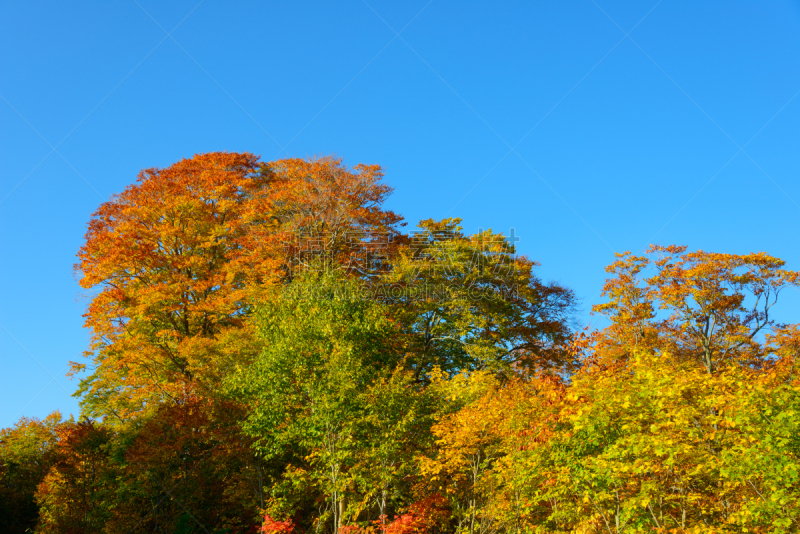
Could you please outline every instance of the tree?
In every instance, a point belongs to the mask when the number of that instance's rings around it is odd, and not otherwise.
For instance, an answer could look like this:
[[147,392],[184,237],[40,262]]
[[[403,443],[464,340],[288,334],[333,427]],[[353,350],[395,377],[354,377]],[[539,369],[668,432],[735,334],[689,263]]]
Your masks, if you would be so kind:
[[338,534],[520,534],[556,532],[786,532],[800,530],[800,378],[800,325],[776,325],[772,309],[784,288],[800,286],[800,275],[767,254],[720,254],[654,245],[645,255],[620,254],[607,271],[606,302],[593,308],[612,322],[605,330],[574,333],[575,295],[564,286],[539,280],[532,260],[518,255],[508,237],[490,230],[465,235],[459,219],[422,220],[417,234],[402,235],[403,218],[382,208],[390,190],[378,165],[345,166],[338,158],[290,159],[264,163],[252,154],[209,153],[141,173],[139,181],[100,207],[92,218],[77,266],[83,287],[95,291],[85,319],[93,337],[88,352],[93,367],[79,388],[84,415],[77,423],[54,414],[43,421],[28,419],[0,432],[0,530],[14,532],[252,532]]
[[[346,243],[353,249],[371,232],[394,232],[401,217],[380,208],[391,189],[381,183],[381,167],[360,165],[349,171],[339,159],[325,158],[308,161],[293,159],[262,164],[250,153],[206,153],[184,160],[164,169],[148,169],[141,172],[137,183],[101,206],[93,216],[76,266],[84,288],[99,288],[84,317],[93,339],[87,354],[93,361],[92,373],[81,382],[80,394],[86,412],[124,420],[162,402],[179,403],[185,394],[209,395],[226,373],[218,337],[243,328],[257,295],[277,281],[291,279],[298,251],[293,244],[300,235],[325,236],[337,262],[347,260],[342,249]],[[85,366],[74,364],[73,372],[80,372]]]
[[[763,253],[740,255],[686,251],[682,246],[653,246],[647,251],[657,259],[632,256],[628,252],[618,255],[618,260],[606,269],[616,277],[608,279],[603,294],[610,297],[610,302],[594,306],[594,310],[607,315],[614,325],[608,330],[609,342],[635,349],[659,348],[684,357],[701,361],[708,373],[714,373],[729,362],[758,366],[763,364],[768,356],[757,336],[775,324],[770,312],[783,288],[800,286],[800,273],[783,269],[786,262]],[[642,272],[651,265],[655,272],[652,277],[642,280]]]
[[441,371],[434,372],[434,388],[450,405],[439,413],[438,420],[432,429],[437,445],[431,457],[420,456],[422,476],[431,482],[433,492],[443,492],[448,496],[457,524],[457,531],[472,534],[490,532],[496,527],[487,506],[487,492],[487,476],[498,456],[496,427],[503,412],[488,409],[481,401],[498,390],[496,379],[485,371],[476,371],[469,375],[461,373],[449,381]]
[[440,221],[426,220],[418,223],[422,231],[411,239],[409,245],[401,249],[392,264],[392,270],[384,276],[383,300],[391,303],[405,331],[406,349],[418,379],[423,378],[436,366],[448,372],[486,368],[505,373],[524,368],[555,368],[568,371],[574,365],[564,348],[570,338],[575,299],[572,291],[555,283],[544,283],[532,273],[536,263],[524,257],[516,257],[514,246],[502,235],[488,231],[469,236],[463,234],[459,219],[447,219]]
[[244,415],[238,404],[227,404],[194,397],[179,405],[164,404],[138,424],[119,433],[115,438],[112,456],[117,475],[113,497],[113,512],[105,523],[106,532],[182,532],[202,532],[247,531],[259,523],[260,512],[264,505],[264,466],[254,457],[250,440],[241,434],[236,421]]
[[365,409],[358,428],[358,442],[364,444],[359,450],[352,470],[356,485],[362,496],[359,505],[363,510],[377,507],[377,524],[382,531],[389,529],[389,519],[393,513],[399,512],[408,503],[413,501],[413,483],[419,480],[417,456],[432,445],[433,437],[430,431],[437,404],[428,391],[416,382],[411,371],[398,366],[389,377],[377,377],[365,395]]
[[58,428],[58,442],[54,449],[55,459],[54,464],[37,488],[36,499],[41,511],[38,527],[42,532],[87,534],[102,532],[105,521],[109,515],[112,501],[108,498],[112,488],[114,474],[110,464],[110,449],[112,431],[89,420],[78,421]]
[[267,461],[282,457],[285,467],[281,477],[273,482],[274,516],[295,512],[298,507],[314,505],[303,501],[317,493],[328,502],[320,511],[306,510],[305,520],[315,519],[318,529],[329,519],[333,532],[337,532],[348,516],[348,495],[352,495],[355,485],[351,470],[363,445],[358,442],[358,427],[367,410],[365,394],[373,383],[388,374],[399,360],[391,347],[391,339],[394,329],[381,304],[362,298],[358,282],[334,275],[310,273],[293,283],[306,288],[276,295],[259,309],[256,318],[264,349],[251,366],[239,368],[229,381],[230,392],[237,398],[245,399],[250,408],[242,428],[253,438],[256,450]]
[[140,173],[138,182],[100,207],[91,220],[76,268],[81,274],[80,284],[86,288],[101,287],[86,312],[86,325],[92,333],[92,343],[87,355],[93,356],[95,368],[80,390],[86,410],[124,419],[140,411],[153,401],[177,402],[202,370],[214,336],[224,327],[240,325],[243,311],[237,295],[245,283],[243,274],[227,272],[226,267],[239,251],[240,225],[244,202],[266,182],[258,172],[258,158],[249,154],[211,153],[184,160],[166,169],[147,169]]
[[755,531],[794,532],[800,528],[800,443],[800,381],[797,374],[798,357],[800,357],[800,325],[790,325],[779,329],[768,337],[773,352],[777,358],[762,372],[753,373],[738,385],[742,390],[736,411],[729,415],[731,426],[737,429],[740,436],[734,446],[722,452],[723,463],[721,473],[741,498],[741,505],[731,516],[730,521],[744,529]]
[[54,450],[58,440],[59,429],[65,425],[59,412],[54,412],[42,420],[31,418],[22,418],[13,427],[0,430],[0,531],[13,534],[27,532],[36,525],[39,517],[39,508],[35,500],[35,493],[38,486],[47,474],[55,459]]
[[[799,399],[795,367],[800,345],[798,326],[775,328],[767,335],[775,292],[795,283],[796,274],[782,269],[782,261],[755,255],[734,258],[691,253],[692,268],[680,273],[666,256],[657,261],[652,278],[640,279],[650,264],[648,258],[624,257],[609,269],[616,275],[605,285],[612,302],[599,308],[612,314],[612,325],[604,332],[574,339],[572,352],[583,353],[583,366],[568,379],[539,372],[486,384],[481,372],[435,380],[431,386],[452,402],[441,411],[433,430],[438,446],[422,459],[423,476],[447,489],[458,531],[553,532],[698,532],[721,531],[793,532],[796,528],[798,485],[796,425]],[[718,325],[706,339],[693,328],[697,323]],[[710,346],[715,364],[709,369],[706,348]]]

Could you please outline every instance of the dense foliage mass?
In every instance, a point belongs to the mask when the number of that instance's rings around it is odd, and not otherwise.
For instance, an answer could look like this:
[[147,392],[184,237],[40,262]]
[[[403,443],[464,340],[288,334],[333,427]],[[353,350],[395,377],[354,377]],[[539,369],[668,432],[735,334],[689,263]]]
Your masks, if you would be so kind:
[[76,268],[83,287],[95,290],[85,320],[92,337],[85,364],[74,364],[82,407],[80,419],[24,419],[0,432],[0,531],[7,533],[129,533],[508,534],[563,532],[800,532],[800,326],[776,324],[771,312],[781,290],[800,287],[800,275],[764,253],[733,255],[654,246],[644,256],[622,253],[608,269],[604,303],[593,309],[611,321],[603,330],[580,330],[574,319],[576,298],[570,289],[537,278],[534,261],[517,255],[509,239],[491,231],[466,236],[458,219],[420,221],[417,232],[405,233],[402,217],[382,207],[390,191],[378,166],[348,168],[335,158],[262,162],[252,154],[209,153],[140,174],[138,182],[100,207],[91,220]]

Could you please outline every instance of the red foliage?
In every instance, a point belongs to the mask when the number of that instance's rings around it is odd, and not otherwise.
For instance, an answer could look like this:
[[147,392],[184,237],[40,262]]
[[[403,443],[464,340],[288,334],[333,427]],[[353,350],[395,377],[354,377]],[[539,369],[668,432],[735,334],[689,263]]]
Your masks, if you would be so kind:
[[388,524],[385,530],[385,534],[417,534],[426,530],[426,518],[413,513],[409,513],[398,516],[395,516],[395,520]]
[[293,531],[295,526],[291,519],[284,521],[275,521],[269,514],[265,514],[263,526],[261,527],[260,531],[265,533],[286,534],[291,534]]
[[406,513],[395,517],[394,520],[383,528],[384,534],[421,534],[430,532],[436,530],[435,527],[442,523],[447,517],[447,502],[445,498],[438,494],[434,494],[411,505]]

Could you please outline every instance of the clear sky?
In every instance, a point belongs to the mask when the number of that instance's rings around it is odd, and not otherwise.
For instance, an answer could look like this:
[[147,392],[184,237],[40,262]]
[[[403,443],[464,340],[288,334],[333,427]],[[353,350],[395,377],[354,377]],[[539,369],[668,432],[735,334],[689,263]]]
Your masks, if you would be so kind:
[[[139,169],[166,165],[204,151],[250,151],[268,159],[336,153],[348,163],[382,164],[395,191],[388,204],[412,223],[424,218],[463,217],[466,230],[515,228],[520,251],[541,262],[540,275],[573,287],[582,301],[582,321],[603,324],[587,312],[596,301],[614,251],[642,251],[649,244],[685,244],[694,249],[736,253],[766,251],[800,270],[800,8],[796,2],[658,1],[471,2],[447,0],[304,2],[254,2],[121,0],[113,2],[5,2],[0,5],[0,361],[0,428],[24,415],[43,416],[55,409],[77,414],[76,383],[64,377],[68,360],[79,360],[88,340],[80,317],[88,301],[71,270],[87,224],[98,204],[134,181]],[[800,293],[787,294],[782,307],[785,320],[798,321]]]

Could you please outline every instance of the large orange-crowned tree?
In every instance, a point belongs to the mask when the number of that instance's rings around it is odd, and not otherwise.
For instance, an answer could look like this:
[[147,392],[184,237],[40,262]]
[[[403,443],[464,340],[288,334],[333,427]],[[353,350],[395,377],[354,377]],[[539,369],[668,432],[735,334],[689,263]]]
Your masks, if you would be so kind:
[[[325,246],[328,256],[346,267],[349,254],[377,234],[396,235],[401,217],[380,207],[392,190],[381,181],[383,174],[379,166],[360,165],[348,169],[339,158],[291,159],[263,163],[253,154],[219,152],[197,155],[162,169],[142,170],[137,182],[104,204],[93,214],[76,266],[82,287],[96,291],[85,315],[91,335],[89,374],[79,389],[87,413],[123,419],[163,402],[178,403],[188,394],[206,394],[218,383],[227,352],[243,358],[250,346],[244,319],[263,289],[290,277],[309,235]],[[84,364],[74,364],[73,372],[84,370]]]

